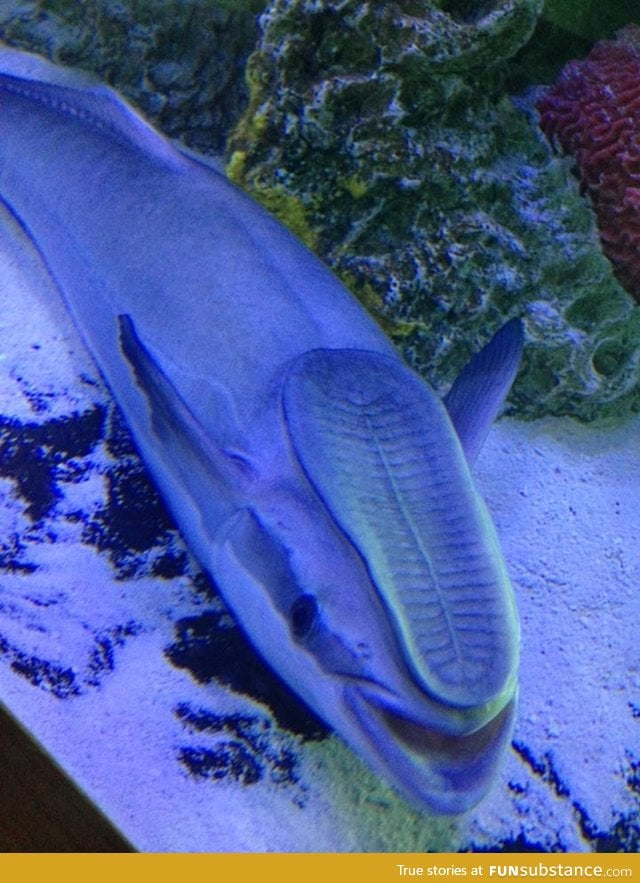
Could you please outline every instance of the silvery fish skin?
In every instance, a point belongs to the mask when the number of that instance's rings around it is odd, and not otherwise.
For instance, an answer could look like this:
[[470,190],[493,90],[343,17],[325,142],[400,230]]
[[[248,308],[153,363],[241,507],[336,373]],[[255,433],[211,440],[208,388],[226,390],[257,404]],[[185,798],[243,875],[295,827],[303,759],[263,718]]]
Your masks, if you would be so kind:
[[509,738],[516,707],[519,628],[513,593],[489,515],[474,486],[469,467],[516,374],[522,343],[520,323],[510,321],[465,369],[443,403],[400,359],[385,335],[335,277],[278,222],[206,164],[180,151],[145,123],[118,95],[92,79],[7,47],[0,47],[0,199],[17,224],[25,252],[36,250],[56,284],[82,336],[125,415],[142,456],[188,544],[216,582],[241,627],[276,671],[366,762],[418,808],[437,813],[461,813],[474,806],[488,791]]

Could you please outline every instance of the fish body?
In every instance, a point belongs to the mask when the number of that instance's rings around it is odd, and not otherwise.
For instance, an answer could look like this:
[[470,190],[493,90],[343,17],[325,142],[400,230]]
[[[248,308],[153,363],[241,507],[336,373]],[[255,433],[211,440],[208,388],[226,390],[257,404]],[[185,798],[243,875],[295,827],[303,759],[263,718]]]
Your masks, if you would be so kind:
[[188,544],[215,580],[241,627],[269,663],[367,762],[421,810],[457,814],[475,805],[488,790],[508,741],[516,706],[519,635],[514,596],[490,518],[468,469],[517,371],[521,345],[520,323],[510,322],[467,367],[443,403],[400,358],[382,331],[328,269],[262,208],[204,163],[180,151],[151,128],[111,89],[28,54],[5,48],[0,49],[0,200],[22,234],[25,252],[36,249],[123,412],[142,455]]

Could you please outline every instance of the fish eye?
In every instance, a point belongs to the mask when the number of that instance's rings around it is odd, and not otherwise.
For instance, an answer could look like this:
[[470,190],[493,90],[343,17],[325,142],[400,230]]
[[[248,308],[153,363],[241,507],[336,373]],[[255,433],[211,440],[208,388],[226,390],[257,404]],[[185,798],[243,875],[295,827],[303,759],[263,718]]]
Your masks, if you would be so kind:
[[291,630],[294,638],[298,641],[303,641],[309,636],[316,622],[318,614],[318,605],[315,596],[306,593],[299,596],[292,604],[289,610],[289,618]]

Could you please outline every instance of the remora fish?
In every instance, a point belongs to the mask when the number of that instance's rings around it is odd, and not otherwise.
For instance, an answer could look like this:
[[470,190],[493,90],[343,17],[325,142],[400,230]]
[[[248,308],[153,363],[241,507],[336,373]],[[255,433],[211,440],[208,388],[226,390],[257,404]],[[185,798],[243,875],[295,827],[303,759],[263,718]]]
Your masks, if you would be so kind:
[[127,419],[141,453],[189,545],[216,581],[238,622],[273,668],[373,767],[417,807],[443,813],[465,812],[486,793],[509,738],[516,703],[519,630],[513,595],[492,524],[468,469],[513,380],[521,352],[521,328],[510,321],[460,375],[444,403],[401,360],[383,333],[333,275],[272,217],[226,180],[161,137],[109,88],[29,54],[0,48],[0,198],[22,231],[24,248],[37,250]]

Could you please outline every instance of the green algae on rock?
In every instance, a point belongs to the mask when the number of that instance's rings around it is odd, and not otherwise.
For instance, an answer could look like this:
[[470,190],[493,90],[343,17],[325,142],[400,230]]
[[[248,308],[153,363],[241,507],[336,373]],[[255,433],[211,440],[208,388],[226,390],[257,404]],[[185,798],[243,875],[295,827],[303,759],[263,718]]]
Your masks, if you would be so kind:
[[531,101],[513,102],[504,92],[509,59],[528,40],[540,11],[540,0],[385,2],[274,0],[262,17],[263,36],[248,65],[249,106],[228,142],[230,176],[290,223],[292,213],[297,227],[390,332],[407,358],[441,391],[472,352],[509,316],[524,316],[528,338],[524,367],[511,395],[511,409],[525,418],[566,413],[583,420],[610,418],[639,408],[640,324],[636,308],[614,279],[600,248],[592,217],[565,162],[554,157],[539,133]]
[[244,66],[257,38],[256,14],[264,7],[264,0],[249,0],[233,3],[228,0],[89,0],[83,3],[71,3],[64,0],[3,0],[0,12],[0,36],[12,45],[40,53],[59,63],[92,71],[119,91],[144,112],[148,119],[171,136],[179,136],[192,148],[211,153],[222,149],[227,130],[239,115],[246,101]]
[[544,19],[566,32],[575,34],[588,40],[596,40],[605,37],[613,37],[615,31],[633,21],[640,22],[640,10],[628,0],[609,0],[605,3],[600,0],[545,0],[543,14]]

